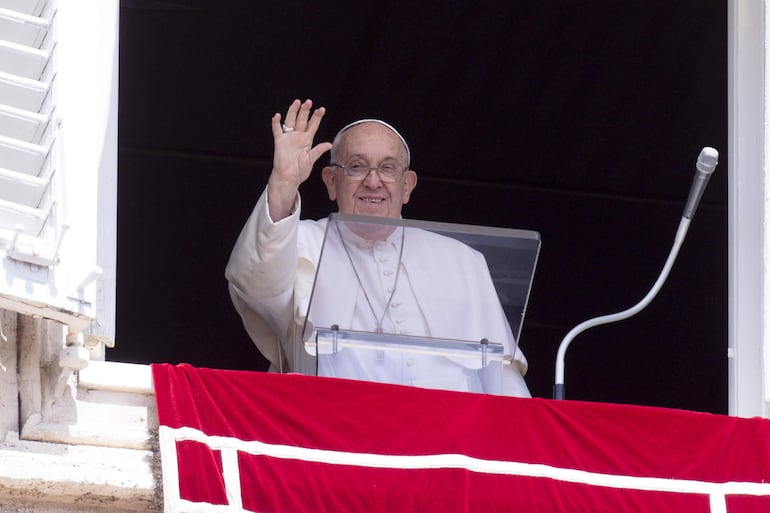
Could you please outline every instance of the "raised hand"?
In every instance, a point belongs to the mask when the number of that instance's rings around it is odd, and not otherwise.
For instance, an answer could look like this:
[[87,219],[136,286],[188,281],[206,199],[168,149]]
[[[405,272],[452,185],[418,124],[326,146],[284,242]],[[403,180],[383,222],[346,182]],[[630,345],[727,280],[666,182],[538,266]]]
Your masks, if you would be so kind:
[[277,113],[272,117],[272,129],[274,140],[274,149],[273,168],[268,183],[268,200],[271,218],[275,221],[282,219],[290,214],[295,202],[299,186],[310,176],[314,164],[323,154],[331,149],[332,143],[324,142],[313,145],[314,138],[325,112],[323,106],[312,111],[312,101],[308,99],[303,102],[297,99],[289,107],[282,124],[281,115]]

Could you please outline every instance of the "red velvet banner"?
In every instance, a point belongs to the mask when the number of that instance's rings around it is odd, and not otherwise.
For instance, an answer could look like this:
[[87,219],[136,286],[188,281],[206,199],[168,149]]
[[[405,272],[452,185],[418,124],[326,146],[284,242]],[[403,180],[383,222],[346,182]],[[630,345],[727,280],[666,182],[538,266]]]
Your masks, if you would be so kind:
[[348,512],[485,512],[500,511],[673,512],[770,512],[770,420],[748,419],[660,408],[515,398],[431,390],[329,378],[203,369],[186,366],[153,365],[153,372],[160,425],[167,511],[217,511],[205,505],[236,505],[248,511],[289,513]]

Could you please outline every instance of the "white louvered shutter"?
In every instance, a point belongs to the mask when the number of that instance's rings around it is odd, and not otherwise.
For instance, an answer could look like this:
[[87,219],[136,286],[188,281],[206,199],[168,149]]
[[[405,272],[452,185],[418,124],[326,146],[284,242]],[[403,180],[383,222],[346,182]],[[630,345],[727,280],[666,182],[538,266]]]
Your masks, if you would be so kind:
[[0,260],[0,308],[57,320],[69,325],[72,332],[85,331],[112,339],[114,335],[116,223],[118,0],[0,0]]

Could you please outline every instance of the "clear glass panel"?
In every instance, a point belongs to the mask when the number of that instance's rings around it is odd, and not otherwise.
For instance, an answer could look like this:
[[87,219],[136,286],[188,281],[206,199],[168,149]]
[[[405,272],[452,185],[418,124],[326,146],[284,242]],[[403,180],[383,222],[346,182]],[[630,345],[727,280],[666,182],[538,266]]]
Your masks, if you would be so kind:
[[500,393],[501,367],[505,359],[514,358],[540,245],[539,234],[530,231],[333,214],[329,221],[318,267],[304,332],[307,351],[316,356],[316,374],[426,387],[492,393]]

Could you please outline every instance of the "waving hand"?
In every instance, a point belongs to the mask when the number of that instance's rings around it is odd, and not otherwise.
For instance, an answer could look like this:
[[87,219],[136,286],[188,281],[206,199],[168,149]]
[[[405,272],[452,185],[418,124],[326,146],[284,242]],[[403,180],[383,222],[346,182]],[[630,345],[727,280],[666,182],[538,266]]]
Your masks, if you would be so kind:
[[324,142],[313,145],[314,138],[325,112],[323,107],[315,109],[311,115],[312,101],[308,99],[303,102],[295,99],[288,109],[282,124],[281,115],[277,113],[272,117],[272,129],[274,140],[274,149],[273,168],[268,183],[268,200],[271,217],[275,221],[282,219],[290,214],[296,200],[298,188],[310,175],[314,164],[323,154],[331,149],[331,143]]

